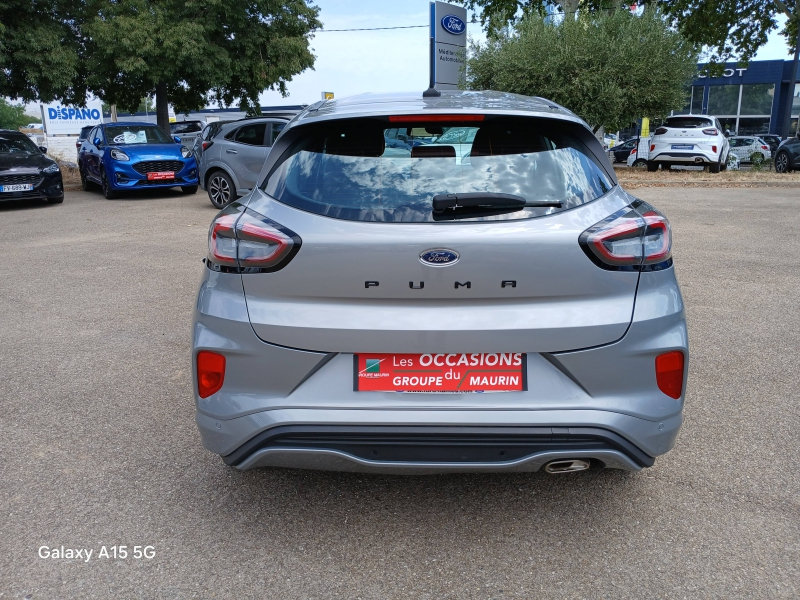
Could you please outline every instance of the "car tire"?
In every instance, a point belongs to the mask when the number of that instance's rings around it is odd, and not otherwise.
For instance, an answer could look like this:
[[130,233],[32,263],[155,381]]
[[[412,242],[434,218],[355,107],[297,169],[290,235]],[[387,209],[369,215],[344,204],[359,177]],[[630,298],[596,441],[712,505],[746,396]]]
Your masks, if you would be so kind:
[[58,204],[63,203],[64,197],[62,194],[61,196],[57,197],[50,197],[46,199],[47,203],[50,204]]
[[84,170],[79,168],[79,174],[80,176],[82,189],[85,191],[91,191],[95,188],[95,184],[87,179]]
[[774,164],[776,173],[788,173],[792,171],[789,155],[787,151],[781,151],[776,155]]
[[709,164],[708,169],[710,173],[719,173],[721,169],[721,156],[716,163]]
[[196,193],[198,189],[198,185],[195,185],[191,186],[181,186],[181,190],[184,194],[191,195]]
[[209,198],[211,202],[215,207],[220,209],[225,207],[236,198],[236,192],[235,187],[230,177],[223,170],[216,170],[210,175],[206,186]]
[[659,164],[654,162],[649,162],[648,160],[647,165],[647,171],[650,172],[655,172],[658,170]]
[[648,164],[646,160],[644,159],[636,159],[632,165],[633,168],[639,168],[646,167]]
[[106,174],[105,169],[101,169],[101,179],[102,183],[101,186],[103,194],[105,198],[110,200],[119,198],[120,194],[115,190],[111,187]]

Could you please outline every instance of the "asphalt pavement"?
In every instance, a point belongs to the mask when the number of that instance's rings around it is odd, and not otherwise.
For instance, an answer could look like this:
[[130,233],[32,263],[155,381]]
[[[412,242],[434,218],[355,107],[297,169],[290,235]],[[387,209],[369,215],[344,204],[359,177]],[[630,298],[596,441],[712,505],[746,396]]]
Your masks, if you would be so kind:
[[665,212],[673,225],[675,264],[687,307],[691,353],[685,423],[674,449],[642,473],[597,470],[569,475],[525,474],[398,477],[283,470],[234,471],[202,448],[194,423],[189,359],[191,310],[203,265],[208,224],[216,211],[203,193],[185,197],[178,190],[108,201],[98,193],[68,192],[63,205],[0,203],[0,598],[483,598],[800,598],[800,382],[800,251],[796,223],[800,222],[800,194],[797,189],[644,188],[633,191]]

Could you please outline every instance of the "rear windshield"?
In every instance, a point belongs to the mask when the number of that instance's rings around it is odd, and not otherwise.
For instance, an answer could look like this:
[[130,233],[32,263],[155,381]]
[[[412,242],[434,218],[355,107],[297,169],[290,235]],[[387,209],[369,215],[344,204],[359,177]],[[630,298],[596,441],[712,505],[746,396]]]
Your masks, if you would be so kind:
[[713,122],[706,118],[690,117],[670,117],[665,120],[664,125],[670,128],[702,128],[712,126]]
[[386,123],[375,120],[346,120],[297,128],[299,137],[284,154],[264,185],[266,193],[286,204],[314,213],[347,220],[388,222],[425,222],[441,220],[433,214],[432,201],[435,195],[490,193],[511,194],[529,201],[561,203],[560,207],[536,207],[513,210],[485,211],[466,220],[524,219],[555,213],[581,205],[605,194],[615,185],[595,156],[574,131],[568,134],[569,125],[553,124],[553,120],[526,118],[486,118],[485,122]]
[[175,134],[181,134],[188,133],[197,132],[201,131],[202,127],[201,123],[197,122],[182,122],[178,123],[174,123],[170,125],[171,132]]

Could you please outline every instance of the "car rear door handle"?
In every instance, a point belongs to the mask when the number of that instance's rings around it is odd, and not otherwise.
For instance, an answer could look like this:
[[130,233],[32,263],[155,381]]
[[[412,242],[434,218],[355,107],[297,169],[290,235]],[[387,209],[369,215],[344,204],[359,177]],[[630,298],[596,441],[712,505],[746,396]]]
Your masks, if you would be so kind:
[[231,149],[226,149],[227,154],[228,153],[235,154],[239,153],[235,150]]

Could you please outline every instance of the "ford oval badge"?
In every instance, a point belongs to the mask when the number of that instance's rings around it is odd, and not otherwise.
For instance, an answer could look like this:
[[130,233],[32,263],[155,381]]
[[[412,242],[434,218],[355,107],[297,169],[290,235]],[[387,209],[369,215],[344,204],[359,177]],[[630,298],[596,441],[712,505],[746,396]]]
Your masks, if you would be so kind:
[[450,249],[438,248],[424,251],[420,254],[419,259],[422,264],[435,267],[442,267],[449,266],[459,261],[459,253]]
[[442,18],[441,21],[442,26],[445,30],[454,35],[460,35],[465,33],[466,29],[466,24],[462,19],[455,15],[447,15]]

